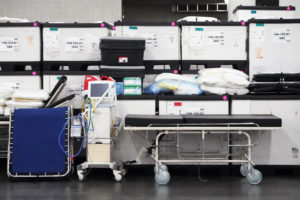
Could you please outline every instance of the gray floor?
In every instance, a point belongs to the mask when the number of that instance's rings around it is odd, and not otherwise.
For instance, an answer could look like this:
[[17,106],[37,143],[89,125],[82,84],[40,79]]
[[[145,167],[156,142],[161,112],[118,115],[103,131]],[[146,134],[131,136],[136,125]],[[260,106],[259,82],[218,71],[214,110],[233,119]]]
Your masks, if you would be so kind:
[[219,167],[202,167],[200,171],[202,178],[207,180],[199,180],[197,167],[193,166],[189,167],[171,168],[172,180],[167,186],[160,186],[156,184],[153,178],[152,167],[145,167],[144,169],[136,168],[129,168],[127,176],[120,182],[115,182],[109,170],[93,170],[84,182],[74,182],[69,180],[57,181],[50,181],[10,182],[6,176],[5,165],[0,170],[0,200],[39,200],[46,199],[61,200],[85,200],[98,199],[102,200],[111,199],[170,199],[174,200],[179,199],[203,199],[207,200],[212,199],[232,200],[237,199],[261,199],[265,200],[270,199],[275,200],[292,199],[299,200],[300,192],[300,175],[296,173],[299,169],[291,169],[287,168],[278,170],[270,170],[270,168],[263,169],[264,177],[263,182],[258,186],[249,185],[246,180],[239,175],[237,168]]

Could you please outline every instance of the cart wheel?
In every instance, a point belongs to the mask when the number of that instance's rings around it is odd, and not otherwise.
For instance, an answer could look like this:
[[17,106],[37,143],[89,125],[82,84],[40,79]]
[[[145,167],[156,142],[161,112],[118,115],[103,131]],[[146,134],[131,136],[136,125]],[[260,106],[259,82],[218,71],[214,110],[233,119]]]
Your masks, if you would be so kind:
[[83,181],[85,177],[84,178],[84,174],[83,170],[77,170],[77,173],[79,181]]
[[119,174],[114,176],[116,181],[118,182],[122,180],[122,176],[123,175]]
[[125,176],[127,173],[127,169],[126,168],[122,168],[121,171],[122,176]]
[[247,181],[251,184],[259,184],[262,180],[262,173],[260,171],[256,169],[252,169],[252,171],[251,169],[247,176]]
[[157,173],[155,173],[155,179],[156,183],[161,184],[159,185],[164,185],[169,183],[170,179],[170,175],[168,171],[159,169]]
[[118,180],[118,182],[122,180],[122,172],[118,170],[113,170],[114,177],[117,182]]
[[249,172],[248,171],[248,165],[246,164],[242,164],[240,168],[240,172],[242,176],[246,177]]

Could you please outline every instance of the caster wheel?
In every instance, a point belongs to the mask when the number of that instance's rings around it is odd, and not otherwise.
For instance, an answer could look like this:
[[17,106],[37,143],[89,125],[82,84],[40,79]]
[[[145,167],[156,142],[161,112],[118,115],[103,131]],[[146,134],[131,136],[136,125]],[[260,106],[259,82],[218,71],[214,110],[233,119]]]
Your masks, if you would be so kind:
[[156,183],[161,184],[159,185],[164,185],[168,183],[169,183],[170,179],[170,175],[168,171],[164,170],[159,170],[155,175],[155,179]]
[[253,169],[247,174],[247,181],[251,184],[259,184],[262,180],[262,174],[259,170]]
[[123,168],[120,170],[123,177],[124,176],[127,174],[127,169]]
[[83,181],[85,177],[84,178],[84,174],[83,170],[78,170],[77,173],[79,181]]
[[113,174],[116,181],[118,181],[118,182],[122,180],[122,172],[118,170],[113,170]]
[[122,176],[123,175],[119,174],[114,176],[115,180],[115,181],[120,182],[122,180]]
[[248,165],[246,164],[242,164],[240,168],[240,172],[242,176],[246,177],[249,172],[248,171]]

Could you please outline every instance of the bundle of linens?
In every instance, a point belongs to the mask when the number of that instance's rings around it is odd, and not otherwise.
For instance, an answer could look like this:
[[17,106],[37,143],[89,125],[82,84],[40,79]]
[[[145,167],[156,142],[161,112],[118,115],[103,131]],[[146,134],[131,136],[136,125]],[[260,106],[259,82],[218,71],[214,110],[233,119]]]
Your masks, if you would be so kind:
[[0,85],[0,115],[8,115],[10,114],[10,110],[17,108],[38,108],[43,106],[44,105],[43,101],[47,100],[49,98],[49,94],[45,91],[43,90],[34,90],[18,89],[14,89],[10,87],[2,85]]
[[199,71],[199,77],[197,81],[201,86],[201,90],[206,93],[213,94],[224,95],[222,94],[239,95],[244,95],[249,93],[248,86],[249,86],[248,75],[244,73],[241,71],[229,68],[211,68],[207,69],[204,69]]
[[145,93],[150,94],[155,94],[172,93],[175,95],[201,95],[202,91],[199,84],[197,82],[195,78],[176,74],[168,73],[162,73],[155,78],[155,82],[144,89]]

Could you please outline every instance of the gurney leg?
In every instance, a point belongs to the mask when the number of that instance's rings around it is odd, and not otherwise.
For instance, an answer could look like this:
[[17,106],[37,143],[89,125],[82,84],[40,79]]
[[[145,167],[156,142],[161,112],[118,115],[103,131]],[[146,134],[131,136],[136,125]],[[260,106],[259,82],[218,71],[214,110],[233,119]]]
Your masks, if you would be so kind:
[[239,132],[247,137],[248,141],[248,156],[247,154],[248,163],[246,167],[245,164],[242,164],[240,171],[243,176],[246,176],[247,180],[250,184],[259,184],[262,180],[262,173],[258,170],[253,167],[252,160],[251,151],[252,147],[251,138],[249,134],[245,132]]
[[159,133],[156,138],[155,159],[155,166],[154,170],[155,174],[155,181],[159,184],[163,185],[167,184],[170,180],[170,174],[169,174],[167,166],[159,162],[159,140],[162,135],[167,134],[168,134],[167,130],[166,132]]

